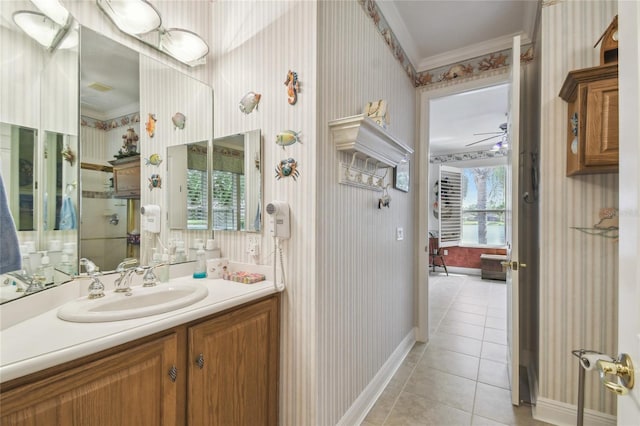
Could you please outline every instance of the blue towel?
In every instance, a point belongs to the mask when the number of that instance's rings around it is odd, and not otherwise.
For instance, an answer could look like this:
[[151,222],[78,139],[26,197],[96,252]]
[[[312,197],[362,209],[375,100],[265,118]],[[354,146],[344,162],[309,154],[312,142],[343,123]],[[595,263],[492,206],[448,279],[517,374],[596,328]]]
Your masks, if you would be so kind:
[[1,173],[0,176],[0,273],[15,271],[21,269],[21,259],[16,227],[9,208]]
[[73,203],[71,199],[68,195],[64,195],[60,212],[59,229],[62,230],[69,230],[76,229],[77,225],[76,212]]

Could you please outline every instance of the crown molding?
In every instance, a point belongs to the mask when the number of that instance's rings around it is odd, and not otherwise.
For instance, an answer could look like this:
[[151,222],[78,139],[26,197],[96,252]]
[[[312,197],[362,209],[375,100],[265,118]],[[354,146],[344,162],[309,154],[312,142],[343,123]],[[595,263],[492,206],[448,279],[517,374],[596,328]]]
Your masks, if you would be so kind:
[[520,32],[492,39],[447,52],[420,60],[417,64],[416,71],[421,72],[444,66],[462,62],[471,58],[477,57],[506,49],[511,49],[514,35],[521,35],[521,45],[526,45],[532,42],[527,34]]
[[376,4],[396,37],[408,58],[409,62],[414,65],[418,63],[420,59],[419,50],[415,41],[408,30],[396,7],[395,2],[389,1],[376,1]]

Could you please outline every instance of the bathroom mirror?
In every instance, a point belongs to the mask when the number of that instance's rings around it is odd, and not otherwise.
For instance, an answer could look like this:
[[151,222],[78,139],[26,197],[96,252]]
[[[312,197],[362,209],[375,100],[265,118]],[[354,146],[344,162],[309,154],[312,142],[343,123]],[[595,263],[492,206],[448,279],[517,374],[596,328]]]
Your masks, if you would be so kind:
[[219,138],[213,140],[211,167],[212,173],[211,179],[212,185],[212,225],[214,230],[225,231],[235,231],[260,232],[262,227],[261,208],[262,204],[261,155],[261,134],[260,129]]
[[140,192],[139,184],[137,191],[119,192],[114,183],[114,170],[130,166],[129,159],[138,165],[137,176],[131,175],[133,183],[140,182],[140,156],[136,149],[130,148],[123,154],[123,148],[127,140],[123,136],[129,134],[140,135],[140,114],[139,53],[124,46],[83,26],[80,31],[80,117],[81,209],[79,255],[90,259],[103,271],[113,271],[123,259],[130,257],[139,258],[140,231],[139,222]]
[[167,147],[167,156],[169,180],[168,202],[177,208],[168,209],[169,229],[205,230],[209,229],[209,213],[210,209],[209,198],[208,141],[192,143]]
[[[10,200],[10,207],[17,226],[19,242],[29,256],[25,264],[33,273],[46,252],[52,266],[58,269],[64,247],[68,249],[71,265],[77,264],[77,229],[60,229],[59,220],[66,185],[77,183],[77,163],[72,166],[63,160],[57,148],[59,142],[66,143],[75,151],[77,138],[77,109],[78,53],[77,43],[73,44],[75,22],[70,22],[68,35],[55,50],[47,49],[29,37],[16,26],[12,19],[13,13],[20,10],[34,11],[35,7],[30,1],[0,2],[0,72],[2,84],[2,95],[0,99],[0,167]],[[24,296],[25,292],[16,292],[15,277],[3,274],[0,278],[0,303]],[[55,272],[53,285],[69,281],[69,275]],[[73,200],[73,212],[77,214],[77,201],[72,184],[69,192]]]

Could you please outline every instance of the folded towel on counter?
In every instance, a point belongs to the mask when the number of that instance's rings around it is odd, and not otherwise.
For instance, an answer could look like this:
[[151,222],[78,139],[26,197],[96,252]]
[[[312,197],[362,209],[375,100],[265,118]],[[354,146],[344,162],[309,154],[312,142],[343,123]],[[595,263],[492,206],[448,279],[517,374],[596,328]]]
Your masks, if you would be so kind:
[[64,195],[60,212],[59,227],[60,230],[71,230],[77,228],[77,222],[75,209],[73,203],[71,199],[68,195]]
[[15,271],[21,269],[21,257],[20,253],[16,227],[10,211],[1,173],[0,174],[0,273]]

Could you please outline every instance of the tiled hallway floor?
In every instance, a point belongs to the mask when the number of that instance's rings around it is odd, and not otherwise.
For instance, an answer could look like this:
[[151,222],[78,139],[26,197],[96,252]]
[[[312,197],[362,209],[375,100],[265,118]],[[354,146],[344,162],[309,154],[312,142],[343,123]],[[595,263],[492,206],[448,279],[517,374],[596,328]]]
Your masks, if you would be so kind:
[[363,426],[384,425],[545,425],[532,418],[530,406],[515,407],[511,405],[507,367],[506,324],[506,287],[503,282],[482,280],[475,276],[431,274],[429,284],[429,310],[430,340],[428,344],[416,343],[362,424]]

